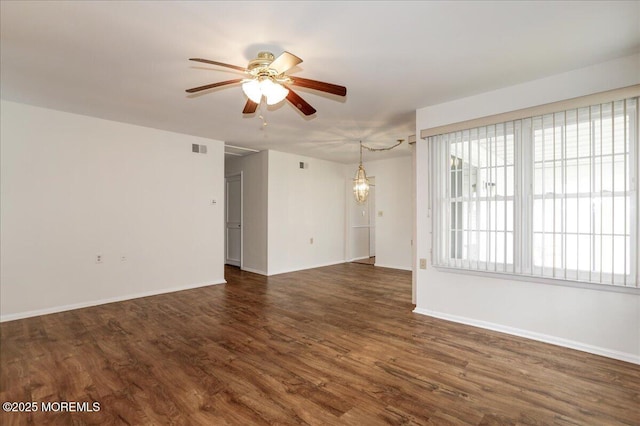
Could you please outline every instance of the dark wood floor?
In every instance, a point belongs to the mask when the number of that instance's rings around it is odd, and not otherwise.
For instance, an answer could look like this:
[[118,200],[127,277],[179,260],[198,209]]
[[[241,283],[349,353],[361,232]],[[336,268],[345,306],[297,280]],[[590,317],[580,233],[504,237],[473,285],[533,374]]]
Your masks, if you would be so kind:
[[379,424],[480,425],[640,425],[640,366],[411,313],[409,272],[349,263],[266,278],[229,267],[225,284],[0,324],[0,401],[87,401],[100,403],[101,411],[88,413],[1,413],[1,425],[46,424],[217,425],[301,424],[324,425],[375,425]]

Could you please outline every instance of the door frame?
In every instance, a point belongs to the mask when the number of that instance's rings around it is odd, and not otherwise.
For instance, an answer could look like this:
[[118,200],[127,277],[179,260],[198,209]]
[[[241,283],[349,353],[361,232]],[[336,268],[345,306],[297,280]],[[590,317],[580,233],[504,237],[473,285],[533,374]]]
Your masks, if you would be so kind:
[[368,198],[369,230],[369,258],[376,256],[376,221],[377,223],[376,214],[376,194],[375,175],[369,178],[374,183],[370,183],[369,194]]
[[[350,262],[365,259],[372,257],[371,248],[371,234],[373,228],[374,238],[374,251],[373,256],[375,256],[377,244],[376,239],[376,220],[374,216],[376,208],[374,204],[372,208],[370,200],[373,199],[375,205],[376,192],[369,192],[369,197],[367,202],[366,212],[368,216],[366,225],[355,225],[356,222],[353,216],[353,209],[355,201],[352,194],[353,184],[353,179],[347,178],[346,182],[347,186],[346,196],[347,200],[345,204],[346,225],[345,238],[345,261]],[[367,236],[368,241],[367,246],[367,256],[360,256],[354,255],[354,247],[355,229],[368,229]],[[375,186],[375,176],[367,176],[370,180],[370,188]]]
[[240,265],[240,269],[243,270],[244,258],[244,213],[243,209],[244,201],[243,197],[244,191],[243,185],[244,181],[243,176],[243,171],[225,176],[225,192],[224,229],[224,264],[227,265],[228,253],[227,231],[228,207],[227,203],[228,197],[228,179],[238,177],[240,181]]

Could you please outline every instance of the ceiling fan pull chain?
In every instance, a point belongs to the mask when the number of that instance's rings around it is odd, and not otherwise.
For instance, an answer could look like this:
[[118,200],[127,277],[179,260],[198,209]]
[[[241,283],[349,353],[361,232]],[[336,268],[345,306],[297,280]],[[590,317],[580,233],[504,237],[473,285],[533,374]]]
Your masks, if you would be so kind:
[[261,130],[265,128],[268,124],[264,116],[263,115],[263,103],[261,102],[259,106],[260,110],[260,113],[258,117],[262,120],[262,125]]

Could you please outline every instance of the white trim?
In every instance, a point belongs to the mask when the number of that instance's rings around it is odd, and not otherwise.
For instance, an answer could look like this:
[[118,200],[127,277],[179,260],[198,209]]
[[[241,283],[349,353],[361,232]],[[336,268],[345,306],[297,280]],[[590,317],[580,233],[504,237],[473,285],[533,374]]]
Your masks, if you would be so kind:
[[226,280],[222,279],[221,281],[190,284],[185,286],[173,287],[157,290],[131,294],[132,295],[121,296],[78,303],[74,304],[58,306],[4,315],[0,315],[0,322],[7,322],[37,316],[51,314],[94,306],[152,296],[175,292],[192,289],[213,285],[225,284]]
[[389,265],[377,263],[375,263],[374,266],[376,267],[380,267],[394,269],[408,271],[412,271],[412,268],[410,267],[406,267],[393,265]]
[[244,175],[243,177],[244,172],[242,169],[239,174],[240,178],[240,205],[241,203],[240,210],[240,224],[241,230],[240,243],[241,247],[240,254],[240,269],[242,269],[244,262],[244,250],[245,246],[244,239]]
[[441,272],[448,273],[453,273],[467,275],[472,275],[480,277],[487,277],[512,280],[567,287],[579,288],[600,291],[640,295],[640,287],[636,287],[586,282],[567,279],[554,278],[521,274],[508,272],[476,270],[442,266],[435,266],[434,264],[433,268]]
[[271,276],[276,275],[293,272],[304,270],[312,269],[329,266],[346,263],[342,260],[339,261],[331,262],[328,263],[315,265],[311,266],[307,266],[299,268],[287,269],[274,272],[270,272],[266,275]]
[[225,142],[225,148],[228,147],[234,149],[236,149],[246,151],[253,153],[261,152],[258,150],[238,146],[227,144]]
[[241,270],[265,276],[267,276],[267,273],[264,271],[246,267],[242,267]]
[[479,320],[444,313],[416,307],[413,312],[419,314],[446,320],[467,325],[495,331],[517,336],[572,349],[620,360],[640,365],[640,355],[616,351],[554,336],[530,331]]
[[[224,219],[224,229],[225,245],[224,250],[225,263],[233,266],[237,266],[243,269],[244,257],[244,183],[243,170],[239,172],[224,177],[224,188],[225,192]],[[228,195],[227,191],[228,187],[228,180],[239,176],[240,186],[240,247],[240,258],[239,265],[235,265],[234,263],[229,263],[228,252],[228,238],[227,240],[228,232],[228,207],[227,202]]]
[[368,259],[372,257],[373,256],[365,256],[361,257],[353,258],[347,261],[348,262],[352,262],[360,260]]

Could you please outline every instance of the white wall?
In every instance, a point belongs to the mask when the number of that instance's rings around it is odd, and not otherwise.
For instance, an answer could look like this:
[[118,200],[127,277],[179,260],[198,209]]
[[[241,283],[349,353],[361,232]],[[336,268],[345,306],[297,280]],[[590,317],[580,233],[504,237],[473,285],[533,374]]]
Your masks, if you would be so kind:
[[243,178],[243,240],[242,244],[243,256],[243,269],[252,272],[267,275],[267,193],[268,171],[268,154],[266,150],[261,152],[240,157],[228,157],[225,162],[225,175],[230,176],[242,172]]
[[[412,270],[412,248],[411,243],[413,230],[412,225],[413,216],[412,209],[412,160],[410,156],[405,156],[385,160],[367,161],[364,165],[367,175],[375,177],[375,213],[376,239],[375,244],[376,266]],[[358,165],[354,164],[347,167],[347,186],[352,188],[352,180]],[[351,253],[355,253],[354,249],[358,246],[358,234],[351,228],[350,233]],[[349,204],[355,204],[352,193],[348,191],[347,196]],[[378,216],[381,211],[383,216]]]
[[[6,320],[181,289],[224,282],[223,257],[223,142],[215,141],[9,102],[1,101],[1,263],[0,308],[2,320]],[[208,154],[191,153],[191,143],[208,145]],[[96,264],[96,254],[103,254],[103,263]]]
[[[633,362],[640,363],[640,291],[628,292],[602,291],[595,286],[572,287],[500,278],[482,277],[439,271],[430,266],[425,270],[416,269],[417,291],[417,303],[416,312],[524,336]],[[423,108],[417,111],[417,134],[424,129],[561,100],[640,83],[640,55],[629,57],[519,85],[447,103]],[[417,258],[430,259],[430,222],[427,218],[428,182],[426,142],[418,139],[416,150],[416,212]]]
[[[268,151],[268,274],[272,275],[297,270],[344,262],[345,218],[344,165],[322,160],[274,151]],[[305,162],[310,166],[306,169],[299,169],[299,162]],[[313,237],[313,244],[309,241]]]
[[419,135],[421,129],[430,128],[516,110],[614,89],[638,84],[639,79],[638,72],[640,65],[640,55],[632,55],[615,60],[525,83],[433,106],[418,109],[416,127]]

